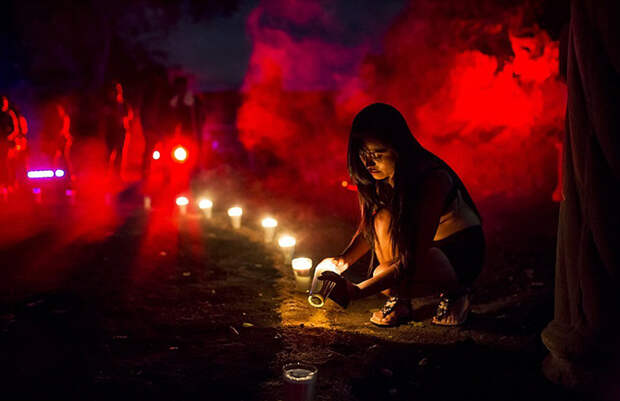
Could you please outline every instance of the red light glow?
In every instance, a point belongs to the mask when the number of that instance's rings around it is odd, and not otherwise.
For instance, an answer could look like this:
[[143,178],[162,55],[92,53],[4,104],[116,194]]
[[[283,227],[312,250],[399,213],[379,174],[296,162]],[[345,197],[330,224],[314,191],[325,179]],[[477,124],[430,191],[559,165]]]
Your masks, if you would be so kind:
[[179,146],[173,149],[173,158],[179,162],[185,162],[187,159],[188,154],[187,153],[186,149],[181,146]]
[[[548,199],[557,181],[557,153],[554,146],[562,134],[567,89],[558,76],[559,43],[541,28],[524,19],[519,5],[509,8],[490,6],[483,15],[462,18],[462,4],[453,2],[410,1],[386,32],[382,41],[384,50],[380,55],[367,54],[373,43],[361,41],[356,46],[344,46],[325,39],[328,34],[337,35],[338,19],[319,3],[300,0],[260,2],[248,17],[247,24],[253,48],[243,86],[244,98],[238,113],[237,126],[241,143],[250,151],[260,155],[269,167],[269,160],[278,160],[278,167],[265,174],[264,186],[270,193],[304,199],[310,202],[322,202],[332,189],[331,177],[339,177],[345,172],[348,134],[353,117],[366,105],[378,101],[394,105],[405,117],[414,135],[426,148],[446,161],[462,178],[476,201],[495,196],[501,198]],[[334,197],[330,205],[355,214],[353,197]],[[326,34],[298,36],[297,31],[311,32],[319,21]],[[335,182],[352,193],[356,190],[354,183],[340,179]],[[276,26],[263,23],[267,15],[287,22]],[[303,147],[295,145],[301,137],[305,138]]]

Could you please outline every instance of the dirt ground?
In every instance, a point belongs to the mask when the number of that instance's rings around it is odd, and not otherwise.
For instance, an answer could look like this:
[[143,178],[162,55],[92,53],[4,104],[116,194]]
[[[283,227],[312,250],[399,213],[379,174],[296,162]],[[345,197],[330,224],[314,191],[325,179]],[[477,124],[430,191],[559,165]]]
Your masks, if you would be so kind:
[[[316,400],[561,400],[581,399],[546,382],[540,373],[540,363],[546,354],[538,335],[552,315],[553,266],[557,205],[550,203],[519,209],[509,206],[487,216],[488,263],[476,286],[473,309],[467,324],[459,328],[443,328],[430,325],[437,297],[415,298],[416,321],[394,328],[378,328],[369,323],[370,314],[383,304],[379,296],[359,301],[344,310],[329,301],[323,309],[310,308],[304,293],[296,291],[292,271],[275,245],[265,244],[258,222],[261,212],[248,208],[242,229],[233,231],[223,208],[216,208],[211,221],[192,208],[186,217],[156,209],[145,213],[139,201],[130,197],[113,205],[121,218],[71,236],[63,235],[80,225],[80,216],[68,206],[59,211],[41,211],[32,227],[22,227],[17,211],[3,213],[1,223],[7,231],[24,234],[1,244],[0,257],[3,265],[0,280],[0,355],[2,399],[143,399],[284,400],[281,367],[285,362],[303,360],[319,367]],[[343,250],[355,229],[351,223],[330,215],[319,215],[287,205],[277,209],[282,231],[289,231],[298,237],[296,256],[310,256],[315,262]],[[367,267],[362,260],[348,275],[360,281]]]

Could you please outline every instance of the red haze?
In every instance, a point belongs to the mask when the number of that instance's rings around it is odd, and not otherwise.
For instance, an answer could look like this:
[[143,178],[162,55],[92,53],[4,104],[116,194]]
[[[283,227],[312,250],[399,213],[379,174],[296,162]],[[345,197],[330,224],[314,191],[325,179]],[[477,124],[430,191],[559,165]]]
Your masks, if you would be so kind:
[[[427,148],[446,160],[460,173],[476,199],[492,196],[526,199],[550,199],[556,180],[556,156],[554,145],[562,129],[565,103],[565,87],[558,79],[558,44],[532,22],[527,22],[522,9],[503,10],[486,3],[473,13],[415,1],[393,23],[383,41],[383,54],[370,54],[368,42],[347,46],[333,43],[312,31],[337,32],[338,20],[315,4],[302,1],[261,3],[248,18],[248,28],[254,48],[244,86],[245,96],[237,120],[242,143],[263,165],[271,165],[265,172],[266,185],[270,190],[290,193],[311,200],[343,198],[347,207],[354,209],[351,192],[342,190],[341,182],[346,178],[346,144],[350,123],[355,113],[368,103],[381,101],[393,104],[405,115],[415,135]],[[271,19],[285,22],[275,27],[265,22]]]

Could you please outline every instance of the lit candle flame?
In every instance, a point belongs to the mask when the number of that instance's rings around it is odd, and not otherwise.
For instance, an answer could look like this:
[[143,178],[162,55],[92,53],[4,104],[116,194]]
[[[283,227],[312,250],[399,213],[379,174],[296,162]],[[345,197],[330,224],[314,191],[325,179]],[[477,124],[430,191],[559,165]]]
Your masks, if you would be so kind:
[[176,198],[176,204],[179,206],[185,206],[189,204],[189,201],[187,197],[183,196],[180,196]]
[[238,207],[233,207],[229,209],[228,210],[228,215],[231,217],[241,216],[242,214],[242,208]]
[[268,218],[263,219],[261,225],[265,228],[272,228],[277,226],[278,224],[277,220],[274,219],[270,217],[266,217]]

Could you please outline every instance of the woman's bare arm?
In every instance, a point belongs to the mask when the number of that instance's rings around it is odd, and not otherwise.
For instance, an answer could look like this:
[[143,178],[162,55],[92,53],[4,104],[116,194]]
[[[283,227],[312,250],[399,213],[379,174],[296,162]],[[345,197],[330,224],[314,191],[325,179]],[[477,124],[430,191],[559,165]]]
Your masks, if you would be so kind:
[[358,260],[370,250],[370,246],[363,236],[359,230],[358,230],[352,239],[349,244],[345,249],[339,256],[347,266],[350,266]]
[[[417,223],[414,238],[413,260],[409,261],[410,267],[414,268],[426,263],[429,252],[441,215],[445,200],[450,190],[452,183],[449,175],[442,170],[438,170],[427,177],[423,183],[421,197],[419,204],[421,206],[415,211],[416,218],[414,222],[404,222],[404,224],[412,224]],[[360,289],[359,296],[364,297],[392,287],[396,282],[399,267],[399,263],[393,263],[383,267],[381,265],[377,267],[379,274],[358,284]]]

